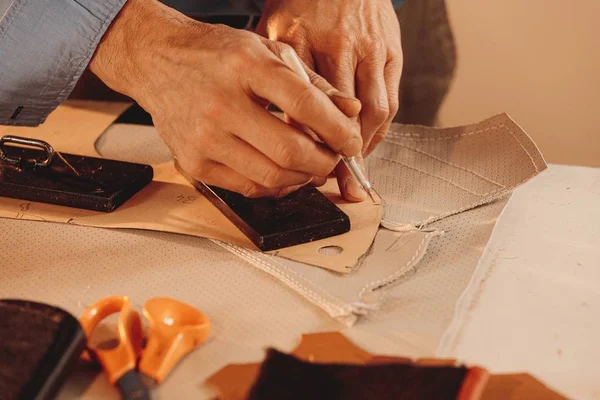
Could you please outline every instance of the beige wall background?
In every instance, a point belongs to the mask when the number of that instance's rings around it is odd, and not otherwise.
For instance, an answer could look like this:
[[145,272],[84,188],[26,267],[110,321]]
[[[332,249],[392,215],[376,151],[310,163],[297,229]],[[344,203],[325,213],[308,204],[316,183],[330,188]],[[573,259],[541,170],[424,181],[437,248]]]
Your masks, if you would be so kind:
[[561,1],[557,0],[447,0],[449,11],[457,46],[458,62],[455,80],[439,115],[440,125],[447,126],[470,123],[500,112],[508,112],[535,140],[548,162],[579,165],[600,166],[600,0]]

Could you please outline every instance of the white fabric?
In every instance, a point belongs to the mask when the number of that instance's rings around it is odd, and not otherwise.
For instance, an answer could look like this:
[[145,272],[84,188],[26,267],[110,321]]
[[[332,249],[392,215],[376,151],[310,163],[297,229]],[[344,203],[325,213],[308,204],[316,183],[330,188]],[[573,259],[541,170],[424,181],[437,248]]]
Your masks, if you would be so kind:
[[457,306],[457,313],[440,346],[438,356],[454,357],[485,366],[495,372],[528,371],[570,397],[576,399],[600,399],[600,347],[598,343],[600,333],[600,169],[577,167],[551,166],[548,171],[529,184],[516,190],[496,227],[471,283]]
[[[20,298],[58,305],[78,316],[94,301],[110,295],[128,294],[138,308],[149,298],[161,296],[176,298],[197,307],[211,318],[213,325],[212,339],[183,360],[158,390],[162,398],[195,399],[209,396],[201,384],[204,379],[229,362],[260,361],[267,346],[274,346],[285,351],[293,350],[302,333],[322,331],[341,331],[357,344],[375,353],[416,357],[433,356],[439,339],[454,313],[454,305],[470,278],[488,236],[455,229],[434,240],[421,263],[388,291],[379,311],[363,317],[353,328],[347,328],[269,275],[258,270],[205,239],[165,233],[128,230],[113,230],[0,218],[0,244],[3,253],[0,259],[0,293],[3,298]],[[106,378],[95,369],[81,367],[67,384],[62,399],[83,395],[85,399],[118,398],[118,392],[110,388]],[[452,225],[454,219],[468,217],[471,229],[489,234],[495,218],[504,205],[502,201],[439,221]],[[465,247],[447,257],[445,241],[466,243]],[[483,241],[468,238],[483,236]]]
[[[475,125],[445,129],[394,124],[386,139],[368,159],[366,165],[369,176],[385,202],[385,226],[399,226],[403,232],[397,233],[382,231],[376,236],[371,253],[363,258],[349,275],[341,275],[303,264],[225,244],[220,245],[258,268],[272,275],[338,320],[349,326],[355,323],[358,317],[378,309],[385,288],[413,269],[427,253],[429,244],[443,234],[443,230],[424,226],[508,195],[514,187],[529,179],[546,166],[534,145],[520,128],[506,115],[498,115]],[[104,156],[123,160],[153,163],[167,160],[170,153],[153,128],[114,124],[96,142],[97,151]],[[494,224],[485,225],[485,232],[475,229],[472,218],[478,213],[450,219],[442,225],[455,232],[439,251],[443,254],[436,262],[445,265],[460,265],[469,275],[473,270],[479,255],[470,258],[468,266],[461,254],[468,251],[472,238],[459,236],[464,231],[483,236],[476,236],[476,240],[485,243]],[[412,224],[422,229],[403,229]],[[445,299],[450,303],[455,302],[456,296]],[[487,215],[488,220],[495,220],[496,215]],[[479,247],[473,252],[482,253]]]

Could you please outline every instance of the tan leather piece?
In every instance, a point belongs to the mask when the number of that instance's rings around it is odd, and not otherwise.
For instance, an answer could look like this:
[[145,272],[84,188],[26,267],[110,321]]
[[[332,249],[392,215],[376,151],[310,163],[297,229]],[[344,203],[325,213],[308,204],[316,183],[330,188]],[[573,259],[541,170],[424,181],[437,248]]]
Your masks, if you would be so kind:
[[[0,198],[0,217],[45,221],[108,228],[130,228],[170,232],[215,239],[252,249],[257,249],[225,216],[191,186],[175,169],[171,161],[153,165],[155,175],[153,182],[118,209],[110,214],[31,202],[26,211],[22,210],[24,201],[16,199]],[[352,227],[351,231],[343,235],[283,249],[276,252],[279,256],[340,272],[347,272],[369,248],[379,226],[383,206],[371,202],[351,203],[343,201],[333,179],[321,190],[350,217]],[[100,157],[94,145],[99,136],[129,105],[125,103],[94,102],[70,100],[55,111],[43,125],[35,128],[25,127],[0,127],[0,135],[10,133],[16,135],[41,139],[50,143],[58,151]],[[345,250],[333,257],[319,253],[320,248],[333,245],[341,247]]]
[[[396,363],[414,363],[418,365],[435,366],[456,365],[455,360],[439,359],[420,359],[414,360],[409,358],[391,357],[370,354],[354,344],[339,332],[318,333],[302,335],[301,342],[291,354],[305,361],[320,363],[371,364]],[[505,400],[542,399],[561,400],[566,398],[547,387],[541,382],[527,374],[513,374],[491,375],[483,369],[474,366],[470,371],[458,398],[462,399]],[[259,373],[260,363],[229,364],[208,378],[205,382],[217,390],[218,398],[222,400],[242,400],[247,398],[248,392]]]

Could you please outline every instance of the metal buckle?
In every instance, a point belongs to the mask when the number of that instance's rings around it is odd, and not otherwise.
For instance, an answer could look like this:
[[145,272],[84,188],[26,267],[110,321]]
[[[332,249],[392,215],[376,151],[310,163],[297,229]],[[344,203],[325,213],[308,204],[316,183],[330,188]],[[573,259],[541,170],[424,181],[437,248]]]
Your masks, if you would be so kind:
[[[21,165],[25,164],[29,166],[38,167],[47,167],[52,163],[55,153],[55,151],[51,145],[45,141],[15,136],[4,136],[0,138],[0,159],[12,165]],[[3,147],[8,143],[11,143],[19,145],[23,145],[38,148],[44,150],[46,154],[46,158],[42,159],[24,159],[21,157],[11,157],[6,154]]]

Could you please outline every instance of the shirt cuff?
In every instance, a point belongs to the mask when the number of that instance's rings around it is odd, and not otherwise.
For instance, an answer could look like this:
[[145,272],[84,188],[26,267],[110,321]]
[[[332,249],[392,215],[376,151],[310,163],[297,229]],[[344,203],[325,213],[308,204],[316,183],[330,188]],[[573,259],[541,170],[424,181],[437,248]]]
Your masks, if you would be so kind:
[[39,125],[70,93],[87,66],[102,36],[127,0],[14,0],[0,21],[0,104],[0,125]]

